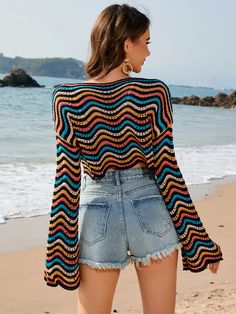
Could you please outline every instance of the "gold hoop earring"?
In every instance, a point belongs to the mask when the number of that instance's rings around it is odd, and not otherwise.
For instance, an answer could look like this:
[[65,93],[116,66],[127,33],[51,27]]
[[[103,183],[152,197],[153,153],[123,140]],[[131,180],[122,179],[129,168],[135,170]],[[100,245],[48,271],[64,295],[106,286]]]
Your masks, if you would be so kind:
[[131,63],[127,62],[129,61],[129,59],[125,59],[124,61],[124,65],[123,63],[121,70],[124,74],[128,74],[129,76],[129,72],[132,72],[133,71],[133,67]]

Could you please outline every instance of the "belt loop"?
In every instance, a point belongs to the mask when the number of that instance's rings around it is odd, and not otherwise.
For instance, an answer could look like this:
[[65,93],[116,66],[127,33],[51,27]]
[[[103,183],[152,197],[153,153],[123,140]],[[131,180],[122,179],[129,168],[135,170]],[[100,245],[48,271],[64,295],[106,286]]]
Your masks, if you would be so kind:
[[85,180],[84,185],[84,190],[86,187],[86,181],[87,175],[85,175],[84,182]]
[[86,184],[86,174],[84,174],[82,178],[81,188],[83,192],[84,188],[85,190]]
[[147,172],[146,168],[141,168],[142,173],[143,177]]
[[118,185],[119,187],[120,183],[120,171],[118,170],[114,173],[115,175],[115,179],[116,185]]
[[147,169],[145,168],[147,170],[148,176],[150,179],[154,179],[155,176],[153,171],[148,168]]

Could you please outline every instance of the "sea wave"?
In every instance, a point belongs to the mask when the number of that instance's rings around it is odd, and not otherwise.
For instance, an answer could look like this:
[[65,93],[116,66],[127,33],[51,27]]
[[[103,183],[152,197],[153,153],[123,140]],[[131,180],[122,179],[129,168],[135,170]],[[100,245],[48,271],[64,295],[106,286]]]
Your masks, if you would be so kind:
[[176,147],[175,151],[179,166],[185,179],[186,183],[190,185],[197,184],[209,183],[211,179],[220,178],[230,175],[236,175],[236,143],[232,144],[220,145],[208,145],[196,146],[180,147]]
[[[54,163],[5,163],[0,165],[0,187],[1,193],[0,216],[0,223],[5,223],[7,219],[19,217],[29,217],[48,214],[50,210],[56,166]],[[178,163],[184,178],[187,185],[193,185],[207,183],[212,179],[217,178],[222,178],[229,175],[236,175],[236,143],[235,144],[178,147],[175,148],[176,156]]]

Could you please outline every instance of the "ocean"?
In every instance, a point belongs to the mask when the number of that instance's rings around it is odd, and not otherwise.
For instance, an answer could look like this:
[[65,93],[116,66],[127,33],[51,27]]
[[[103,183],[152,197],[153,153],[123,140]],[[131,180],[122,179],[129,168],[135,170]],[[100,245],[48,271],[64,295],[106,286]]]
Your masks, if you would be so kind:
[[[51,98],[54,85],[68,82],[79,82],[74,79],[69,79],[33,76],[40,83],[46,88],[14,88],[8,87],[0,88],[0,124],[1,128],[0,137],[0,223],[5,223],[7,219],[18,217],[28,217],[48,214],[50,210],[56,167],[56,156],[55,137],[53,132]],[[221,178],[231,175],[236,175],[236,134],[235,130],[236,120],[236,109],[214,108],[173,104],[174,118],[173,130],[176,155],[179,165],[188,186],[206,183],[215,178]],[[178,97],[196,95],[200,97],[213,96],[221,92],[229,94],[232,90],[221,90],[199,87],[173,86],[169,85],[172,97]],[[0,78],[5,77],[1,73]]]

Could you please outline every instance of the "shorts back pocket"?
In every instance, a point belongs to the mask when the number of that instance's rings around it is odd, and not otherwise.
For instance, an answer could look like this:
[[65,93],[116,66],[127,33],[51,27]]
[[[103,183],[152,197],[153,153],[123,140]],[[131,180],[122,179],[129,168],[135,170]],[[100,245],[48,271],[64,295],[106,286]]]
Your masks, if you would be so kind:
[[132,205],[142,228],[145,232],[161,237],[167,233],[172,229],[173,225],[170,215],[167,211],[167,209],[163,199],[161,195],[153,195],[149,196],[145,196],[135,199],[131,200]]
[[110,205],[108,202],[90,201],[92,202],[81,203],[79,213],[79,224],[80,240],[86,243],[91,246],[100,241],[105,239],[106,233],[107,223],[110,210]]

